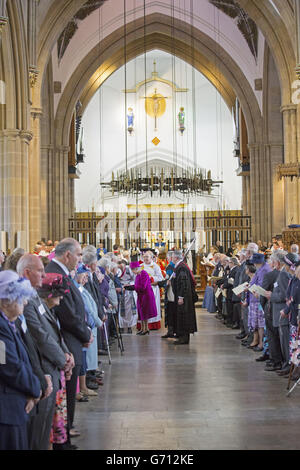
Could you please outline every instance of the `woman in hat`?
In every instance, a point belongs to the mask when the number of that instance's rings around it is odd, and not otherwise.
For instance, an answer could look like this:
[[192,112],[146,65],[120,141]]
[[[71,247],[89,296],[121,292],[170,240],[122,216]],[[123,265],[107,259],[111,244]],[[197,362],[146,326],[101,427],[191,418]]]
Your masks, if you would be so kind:
[[[253,332],[253,340],[249,347],[255,351],[263,351],[263,343],[265,323],[264,312],[262,307],[260,303],[260,298],[256,296],[249,292],[248,300],[249,310],[248,321],[249,331]],[[271,271],[269,264],[265,262],[265,258],[264,254],[258,253],[254,253],[250,261],[255,265],[256,271],[250,283],[249,287],[255,284],[262,287],[264,277],[266,273]]]
[[67,424],[67,410],[66,387],[66,381],[70,380],[72,373],[72,369],[74,366],[74,359],[72,355],[65,344],[60,332],[59,322],[55,314],[54,308],[59,305],[61,300],[66,293],[69,292],[67,282],[61,274],[55,273],[46,273],[46,274],[42,281],[42,286],[38,289],[38,293],[42,300],[45,310],[45,314],[51,322],[54,329],[57,325],[56,331],[60,340],[60,345],[66,355],[67,362],[64,370],[60,370],[60,382],[61,386],[56,395],[56,402],[50,439],[54,450],[63,450],[68,441]]
[[141,322],[141,330],[136,334],[140,335],[144,335],[149,334],[148,324],[148,320],[157,316],[157,311],[154,293],[152,288],[150,276],[148,274],[141,266],[139,262],[132,262],[130,265],[131,270],[136,276],[135,282],[134,286],[127,286],[124,288],[134,288],[137,293],[137,307],[139,319]]
[[79,401],[87,401],[88,397],[94,396],[98,396],[96,391],[102,383],[100,379],[95,378],[91,378],[91,372],[98,370],[98,353],[97,328],[103,327],[103,323],[98,316],[98,310],[97,305],[90,293],[85,287],[88,281],[88,276],[89,270],[85,265],[81,265],[77,269],[75,277],[75,282],[81,294],[83,299],[88,326],[91,328],[93,336],[93,341],[88,348],[83,348],[83,364],[79,378],[80,388],[80,396],[77,397]]
[[16,329],[14,322],[23,314],[24,306],[29,299],[36,294],[28,280],[22,279],[13,271],[8,270],[0,272],[0,450],[29,450],[28,443],[27,427],[28,415],[41,395],[41,388],[39,380],[33,373],[32,369],[26,349]]

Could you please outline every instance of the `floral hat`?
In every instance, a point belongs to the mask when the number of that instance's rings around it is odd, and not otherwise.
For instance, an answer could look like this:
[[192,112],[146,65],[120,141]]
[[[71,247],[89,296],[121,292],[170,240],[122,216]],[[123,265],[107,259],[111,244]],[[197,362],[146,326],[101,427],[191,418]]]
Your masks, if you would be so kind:
[[71,291],[68,288],[68,284],[66,280],[61,274],[55,273],[46,273],[46,275],[42,282],[42,287],[38,288],[38,293],[41,297],[45,298],[49,298],[60,297]]
[[16,302],[20,304],[27,300],[36,295],[35,291],[32,287],[30,281],[24,278],[20,278],[17,273],[11,270],[5,270],[0,272],[0,299],[4,299],[10,301],[11,303]]

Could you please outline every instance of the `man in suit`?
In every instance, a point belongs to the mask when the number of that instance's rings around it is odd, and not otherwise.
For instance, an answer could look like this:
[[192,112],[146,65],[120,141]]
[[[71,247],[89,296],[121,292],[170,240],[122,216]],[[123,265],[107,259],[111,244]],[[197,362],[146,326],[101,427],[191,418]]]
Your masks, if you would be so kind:
[[227,271],[225,280],[223,284],[223,289],[227,289],[226,305],[227,309],[227,313],[226,326],[230,328],[238,329],[237,321],[234,321],[235,304],[240,302],[238,298],[237,299],[232,290],[234,286],[235,281],[235,277],[237,276],[239,268],[238,261],[236,258],[230,258],[228,266],[229,270]]
[[[239,296],[233,296],[236,301],[235,308],[237,318],[239,316],[239,323],[241,331],[239,335],[236,336],[236,339],[243,339],[247,336],[248,332],[248,325],[244,321],[245,313],[244,311],[245,307],[243,307],[241,302],[245,299],[245,295],[240,294]],[[245,272],[246,264],[248,257],[247,253],[245,249],[242,249],[239,254],[240,261],[240,265],[237,273],[235,277],[234,288],[246,282],[249,282],[250,279]]]
[[55,312],[60,322],[62,334],[69,351],[73,355],[75,363],[72,373],[71,380],[66,382],[67,398],[68,428],[69,432],[73,425],[75,410],[77,381],[82,363],[82,347],[88,347],[93,338],[91,329],[87,327],[85,320],[85,307],[79,290],[72,281],[70,274],[76,267],[81,260],[82,252],[80,244],[74,239],[70,238],[65,238],[55,247],[55,257],[47,266],[45,270],[48,273],[57,273],[63,275],[68,282],[69,291],[63,298],[59,306],[55,308]]
[[283,359],[282,368],[276,372],[280,375],[288,375],[290,369],[289,360],[289,321],[288,317],[281,317],[281,312],[286,306],[286,299],[288,286],[292,276],[286,271],[284,259],[287,253],[281,250],[278,250],[273,253],[272,257],[275,268],[280,272],[274,286],[273,293],[269,292],[268,295],[272,305],[273,319],[273,326],[276,332],[278,331],[280,342],[281,352]]
[[[269,299],[263,296],[260,296],[260,302],[265,314],[266,330],[269,346],[269,354],[270,362],[266,366],[265,370],[268,371],[280,370],[281,366],[282,359],[279,335],[278,328],[273,327],[273,317],[272,304]],[[273,292],[274,286],[276,282],[279,275],[279,271],[276,264],[273,255],[270,259],[270,265],[273,270],[266,274],[263,279],[262,288],[269,292]],[[267,359],[267,355],[265,353],[256,360],[263,361]]]
[[[67,362],[70,358],[70,354],[63,340],[58,326],[56,320],[48,309],[46,310],[37,292],[36,296],[29,301],[24,309],[24,314],[28,328],[42,359],[42,365],[45,372],[52,377],[53,390],[50,396],[46,399],[42,400],[39,406],[38,413],[33,420],[33,435],[31,436],[32,450],[48,450],[52,423],[56,400],[56,394],[59,389],[60,381],[60,370],[64,369]],[[28,279],[34,289],[42,287],[42,281],[45,276],[43,264],[38,256],[27,254],[22,257],[18,263],[17,270],[20,276]]]

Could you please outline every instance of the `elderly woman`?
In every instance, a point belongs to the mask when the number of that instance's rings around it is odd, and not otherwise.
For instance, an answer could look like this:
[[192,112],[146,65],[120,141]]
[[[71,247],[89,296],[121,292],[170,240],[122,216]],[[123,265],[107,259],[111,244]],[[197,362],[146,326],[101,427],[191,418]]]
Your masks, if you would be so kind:
[[137,323],[137,317],[136,304],[133,292],[122,289],[127,285],[133,285],[135,280],[135,276],[129,266],[122,260],[118,264],[121,271],[119,277],[118,277],[122,287],[121,291],[119,291],[119,323],[122,333],[126,327],[128,332],[128,334],[132,333],[132,329]]
[[87,401],[86,397],[93,396],[97,396],[95,390],[99,389],[99,385],[89,377],[88,371],[93,371],[97,369],[98,365],[97,328],[101,327],[103,322],[99,319],[97,305],[87,289],[84,288],[88,281],[88,269],[83,265],[77,269],[74,281],[80,292],[84,303],[87,322],[88,326],[92,329],[93,341],[88,348],[83,348],[83,365],[79,379],[81,396],[78,397],[79,401]]
[[[253,349],[255,351],[263,351],[263,344],[265,324],[264,312],[262,307],[260,303],[260,298],[249,291],[248,303],[249,307],[249,311],[248,322],[249,330],[252,331],[254,335],[252,343],[249,345],[249,349]],[[265,258],[264,254],[258,253],[254,253],[250,261],[256,266],[256,272],[251,281],[249,287],[256,285],[262,287],[263,281],[265,274],[271,271],[271,268],[269,264],[265,262]]]
[[41,388],[39,380],[33,373],[31,365],[25,347],[18,334],[14,323],[23,313],[24,306],[29,298],[36,294],[28,280],[20,279],[15,272],[9,270],[0,272],[0,346],[3,356],[0,361],[0,450],[28,450],[27,422],[29,413],[41,395]]
[[67,409],[66,386],[66,381],[70,380],[72,374],[72,370],[75,365],[73,355],[68,350],[61,335],[60,328],[55,313],[54,308],[59,305],[61,300],[66,293],[69,292],[66,280],[65,280],[61,274],[51,273],[47,273],[42,281],[42,286],[38,289],[38,293],[42,300],[45,310],[44,315],[49,319],[49,325],[54,331],[60,346],[64,352],[67,360],[64,369],[60,370],[60,387],[56,394],[56,399],[55,408],[52,425],[52,430],[50,439],[53,446],[53,450],[63,450],[67,448],[68,437],[67,424]]

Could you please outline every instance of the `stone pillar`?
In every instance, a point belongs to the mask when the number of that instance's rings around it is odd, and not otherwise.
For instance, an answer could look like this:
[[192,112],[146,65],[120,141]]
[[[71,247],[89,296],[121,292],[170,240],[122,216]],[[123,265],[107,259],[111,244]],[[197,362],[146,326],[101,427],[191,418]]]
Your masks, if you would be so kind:
[[1,34],[3,27],[6,25],[8,21],[6,9],[6,0],[0,0],[0,34]]
[[53,199],[53,222],[54,234],[53,238],[59,240],[68,236],[69,201],[69,188],[68,165],[68,157],[69,147],[67,146],[56,147],[55,151],[53,165],[53,179],[52,183]]
[[28,0],[28,22],[27,26],[28,48],[29,77],[31,86],[33,88],[36,82],[38,74],[37,65],[37,5],[39,0]]
[[260,221],[261,219],[260,202],[261,204],[260,193],[260,179],[259,162],[259,144],[249,144],[248,146],[250,154],[250,183],[251,205],[251,225],[252,239],[256,240],[260,239],[261,227]]
[[0,229],[8,233],[8,246],[11,251],[17,246],[20,246],[26,250],[29,248],[29,222],[28,215],[29,211],[28,164],[29,144],[32,139],[32,133],[28,131],[21,131],[17,129],[7,129],[0,132]]
[[299,78],[300,78],[300,2],[299,0],[295,0],[294,2],[295,6],[294,8],[296,25],[296,45],[297,57],[297,61],[296,72]]
[[41,237],[44,238],[53,239],[54,231],[52,223],[53,219],[53,203],[52,192],[53,170],[53,158],[54,148],[52,144],[47,146],[42,146],[41,149],[40,177],[41,179]]
[[31,108],[31,126],[33,137],[30,147],[29,160],[29,222],[30,230],[29,241],[30,249],[32,249],[36,243],[41,237],[41,189],[40,166],[40,119],[43,111],[39,108]]
[[[297,106],[292,104],[291,105],[283,106],[281,109],[283,116],[284,144],[284,163],[295,163],[298,161],[297,148]],[[286,216],[284,225],[300,222],[299,199],[299,182],[296,177],[292,180],[286,177],[285,184],[285,212]]]

